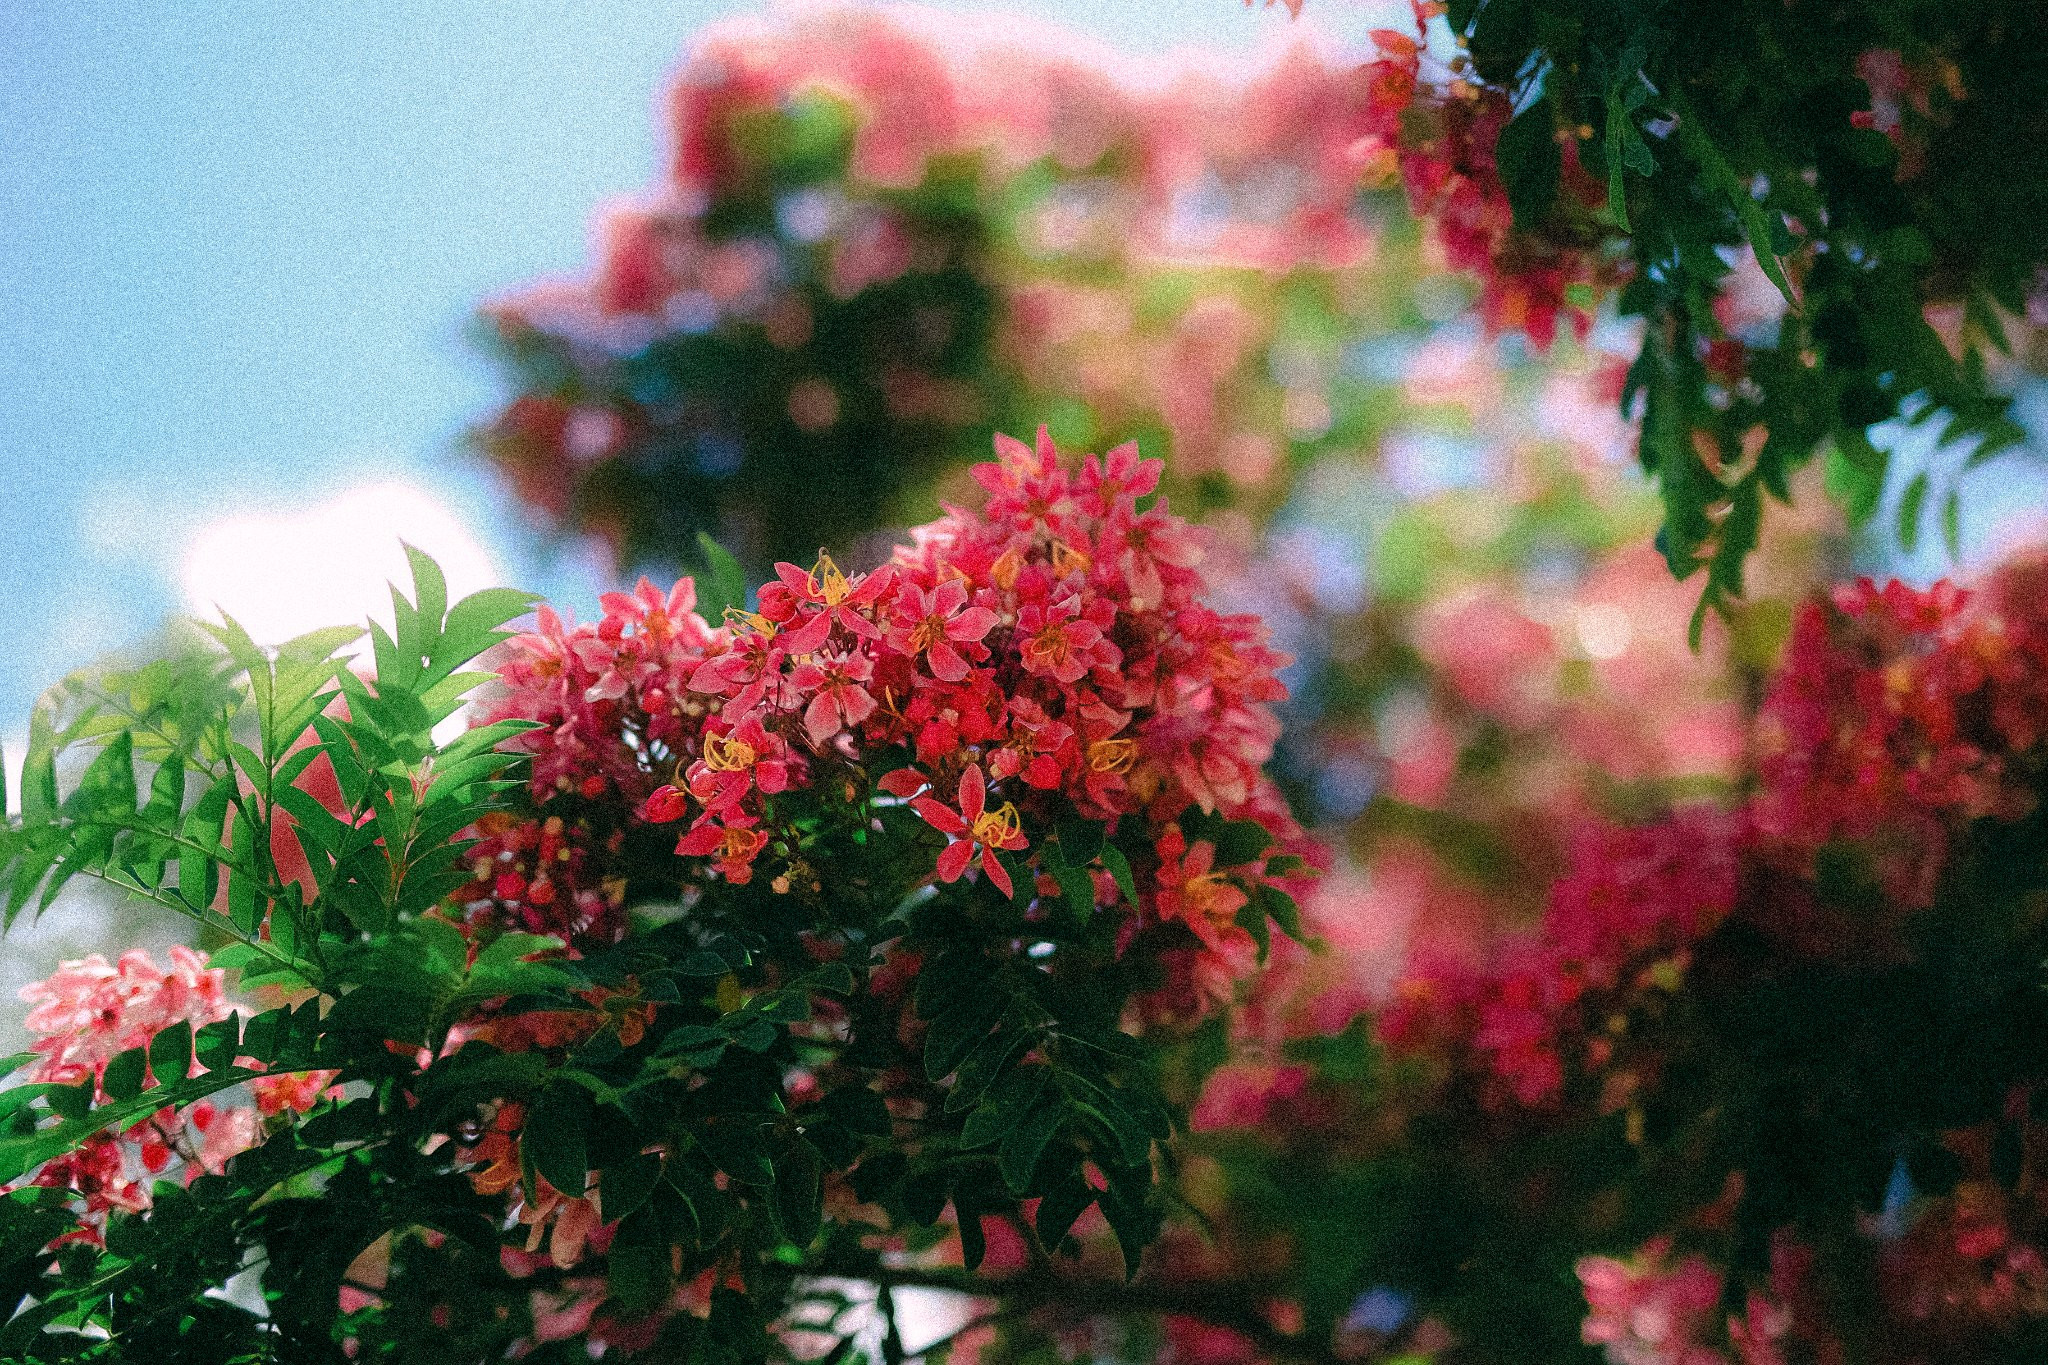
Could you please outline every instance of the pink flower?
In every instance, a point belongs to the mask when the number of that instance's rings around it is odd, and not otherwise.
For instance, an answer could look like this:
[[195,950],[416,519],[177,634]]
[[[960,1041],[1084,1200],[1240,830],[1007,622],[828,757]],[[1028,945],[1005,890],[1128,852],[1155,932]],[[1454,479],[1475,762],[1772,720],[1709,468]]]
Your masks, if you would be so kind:
[[1084,617],[1082,598],[1071,595],[1048,607],[1027,604],[1019,613],[1016,632],[1023,641],[1021,656],[1025,668],[1067,684],[1079,682],[1095,667],[1114,669],[1121,661],[1121,651],[1105,637],[1101,625]]
[[1046,427],[1039,427],[1035,447],[1028,447],[1011,437],[998,433],[994,442],[997,461],[976,466],[970,473],[991,494],[984,515],[992,522],[1010,522],[1023,531],[1059,531],[1076,510],[1069,477],[1059,466],[1057,454]]
[[258,1129],[255,1111],[241,1107],[221,1108],[203,1099],[186,1111],[185,1119],[199,1135],[194,1154],[197,1164],[205,1173],[218,1175],[223,1172],[229,1160],[254,1145]]
[[1204,839],[1190,845],[1177,824],[1168,826],[1156,844],[1159,858],[1157,908],[1160,920],[1180,920],[1214,953],[1238,954],[1255,945],[1248,931],[1234,922],[1237,912],[1250,902],[1244,890],[1223,873],[1213,870],[1216,847]]
[[934,676],[946,682],[959,682],[967,674],[969,665],[956,646],[960,644],[978,644],[996,623],[996,613],[985,606],[969,606],[969,588],[958,579],[949,579],[930,591],[908,586],[896,599],[895,625],[889,640],[892,646],[913,657],[922,655]]
[[873,678],[874,662],[861,653],[846,653],[800,664],[789,676],[790,686],[812,697],[804,712],[805,731],[813,745],[822,745],[841,730],[857,726],[875,712],[878,704],[863,684]]
[[684,790],[674,785],[664,785],[651,793],[640,809],[641,818],[650,823],[670,823],[684,817],[689,811],[688,796]]
[[720,729],[706,728],[701,758],[690,766],[688,777],[690,793],[710,811],[733,810],[754,789],[772,796],[790,785],[790,763],[787,743],[767,728],[759,714],[748,714],[735,726]]
[[827,642],[832,625],[837,624],[863,640],[880,640],[882,632],[860,609],[874,607],[892,583],[893,574],[888,565],[871,574],[849,578],[824,552],[809,572],[785,561],[774,566],[781,584],[764,588],[762,598],[764,614],[779,599],[786,599],[804,624],[788,631],[784,643],[789,653],[800,655],[815,652]]
[[205,956],[180,945],[170,948],[168,969],[159,969],[146,952],[132,949],[111,966],[99,955],[63,962],[51,977],[22,988],[20,998],[33,1006],[24,1023],[28,1030],[41,1036],[30,1046],[44,1058],[30,1073],[29,1080],[73,1083],[89,1075],[96,1078],[113,1055],[145,1044],[161,1030],[183,1021],[197,1028],[226,1017],[232,1010],[225,996],[224,972],[207,968]]
[[1726,1355],[1704,1343],[1713,1332],[1722,1289],[1722,1276],[1697,1256],[1688,1257],[1674,1266],[1665,1265],[1671,1240],[1662,1236],[1647,1243],[1628,1261],[1602,1256],[1584,1257],[1576,1267],[1590,1310],[1582,1326],[1582,1339],[1587,1345],[1603,1346],[1612,1365],[1727,1365]]
[[766,835],[756,827],[759,821],[746,813],[721,816],[706,813],[677,843],[675,853],[686,856],[712,856],[718,872],[735,886],[751,881],[753,862],[768,841]]
[[300,1113],[308,1112],[325,1094],[338,1073],[332,1069],[271,1074],[248,1082],[259,1113],[265,1116],[274,1116],[288,1109]]
[[1007,801],[993,812],[986,808],[986,784],[980,768],[972,764],[962,772],[957,793],[957,811],[932,797],[919,797],[911,803],[922,818],[954,840],[940,853],[936,867],[941,881],[951,883],[963,874],[978,849],[984,874],[1007,897],[1015,894],[1011,877],[998,858],[996,850],[1021,851],[1028,846],[1015,805]]

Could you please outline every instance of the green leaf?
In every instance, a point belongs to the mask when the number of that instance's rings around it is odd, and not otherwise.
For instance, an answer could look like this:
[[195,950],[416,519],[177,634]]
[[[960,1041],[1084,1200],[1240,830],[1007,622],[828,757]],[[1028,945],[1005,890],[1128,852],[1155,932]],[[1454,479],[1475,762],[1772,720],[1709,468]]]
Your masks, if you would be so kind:
[[1076,868],[1086,868],[1097,860],[1104,846],[1105,826],[1101,822],[1070,818],[1059,821],[1057,828],[1057,841],[1063,859]]
[[1048,845],[1044,851],[1043,860],[1046,869],[1060,886],[1063,899],[1078,918],[1085,922],[1095,909],[1094,882],[1088,873],[1061,854],[1061,846],[1056,843]]
[[1826,460],[1824,481],[1827,492],[1843,509],[1852,527],[1860,527],[1870,520],[1880,504],[1888,462],[1888,453],[1877,449],[1861,431],[1838,431]]
[[118,1100],[129,1099],[140,1093],[144,1087],[147,1070],[147,1054],[144,1048],[134,1048],[121,1053],[109,1060],[105,1068],[101,1083],[102,1088],[111,1099]]
[[447,587],[445,577],[436,562],[422,551],[408,543],[404,543],[404,549],[414,578],[416,609],[425,629],[438,638],[447,609]]
[[105,820],[118,820],[134,815],[137,804],[137,791],[134,772],[131,733],[125,729],[117,732],[90,764],[64,805],[66,811],[84,817]]
[[822,1212],[821,1195],[822,1164],[816,1152],[808,1143],[798,1140],[785,1145],[776,1163],[773,1205],[777,1219],[788,1239],[799,1247],[806,1247],[816,1238],[820,1229]]
[[738,560],[718,542],[706,533],[698,532],[697,541],[707,571],[697,584],[699,600],[703,613],[715,622],[730,608],[745,607],[747,592],[746,575]]
[[1925,500],[1929,487],[1929,476],[1925,470],[1913,475],[1902,493],[1898,511],[1897,533],[1901,548],[1909,555],[1915,551],[1919,539]]
[[1110,1188],[1099,1196],[1097,1201],[1117,1240],[1124,1259],[1127,1279],[1134,1279],[1138,1271],[1143,1250],[1157,1235],[1160,1219],[1144,1198],[1144,1187],[1118,1181],[1116,1173],[1112,1173]]
[[1127,859],[1121,850],[1112,845],[1105,845],[1101,853],[1101,862],[1111,873],[1115,883],[1125,898],[1125,903],[1134,906],[1139,902],[1133,874]]
[[[606,1258],[606,1302],[617,1305],[617,1311],[628,1318],[641,1317],[658,1310],[673,1290],[672,1267],[667,1249],[648,1245],[615,1245]],[[610,1200],[604,1202],[606,1215],[610,1215]]]
[[530,1107],[521,1138],[522,1154],[542,1177],[567,1197],[581,1198],[586,1190],[588,1166],[587,1133],[594,1116],[594,1104],[587,1090],[571,1083],[557,1082],[544,1089]]
[[984,990],[947,1010],[932,1021],[925,1038],[925,1070],[929,1079],[937,1081],[952,1073],[974,1047],[991,1032],[1008,1002],[1006,994],[999,990]]
[[[239,1016],[231,1015],[202,1027],[195,1035],[194,1054],[198,1061],[210,1071],[232,1065],[239,1052],[241,1039],[241,1022]],[[223,954],[215,954],[213,961],[218,966]]]
[[25,756],[20,797],[22,819],[31,824],[47,821],[56,814],[58,807],[58,788],[55,767],[55,735],[50,715],[43,705],[38,705],[31,715],[29,741]]
[[731,1177],[749,1185],[768,1187],[775,1182],[775,1169],[761,1135],[761,1121],[757,1116],[738,1114],[717,1116],[707,1120],[698,1132],[698,1142],[714,1165]]
[[868,1136],[887,1137],[892,1131],[891,1119],[883,1096],[867,1086],[849,1085],[840,1087],[827,1094],[822,1102],[823,1109],[850,1132]]
[[1255,862],[1272,845],[1273,839],[1269,830],[1256,821],[1244,820],[1224,823],[1216,840],[1216,865],[1220,867],[1233,867]]
[[963,1127],[961,1142],[964,1147],[973,1148],[991,1144],[1005,1137],[1032,1112],[1049,1079],[1050,1069],[1042,1065],[1019,1066],[1003,1078],[991,1091],[980,1107],[970,1116]]
[[1065,1107],[1056,1100],[1041,1104],[1020,1121],[1003,1140],[998,1154],[998,1167],[1005,1182],[1013,1193],[1023,1196],[1030,1187],[1031,1179],[1048,1144],[1064,1119]]
[[193,1051],[193,1031],[190,1022],[181,1020],[159,1032],[151,1039],[148,1049],[150,1068],[160,1084],[184,1080],[189,1072]]
[[1096,1194],[1076,1170],[1068,1177],[1053,1184],[1041,1198],[1034,1221],[1034,1230],[1042,1247],[1049,1253],[1056,1251],[1082,1213],[1096,1202]]
[[1706,180],[1725,195],[1765,274],[1777,288],[1793,313],[1799,312],[1799,303],[1773,247],[1776,232],[1783,232],[1782,220],[1774,221],[1706,131],[1700,119],[1674,90],[1670,96],[1678,118],[1676,133],[1680,143],[1704,171]]
[[1266,962],[1270,949],[1270,930],[1268,916],[1260,905],[1254,900],[1241,907],[1234,917],[1234,922],[1249,933],[1256,946],[1258,963],[1263,966]]
[[601,1170],[599,1182],[602,1208],[607,1221],[616,1222],[630,1215],[647,1202],[662,1174],[663,1161],[660,1153],[640,1153]]
[[1510,204],[1516,230],[1534,233],[1548,216],[1556,198],[1562,164],[1555,109],[1549,96],[1533,101],[1510,120],[1497,137],[1496,152],[1497,171]]
[[532,610],[540,599],[532,594],[509,588],[492,588],[464,597],[449,610],[439,641],[435,645],[427,675],[430,680],[439,680],[511,634],[499,628]]
[[1255,889],[1253,902],[1264,915],[1272,919],[1288,937],[1300,943],[1308,942],[1301,920],[1298,905],[1291,896],[1271,884],[1262,883]]
[[1624,105],[1621,87],[1617,86],[1607,95],[1604,147],[1608,179],[1608,208],[1621,232],[1628,233],[1632,231],[1627,209],[1624,175],[1629,138],[1640,142],[1640,138]]

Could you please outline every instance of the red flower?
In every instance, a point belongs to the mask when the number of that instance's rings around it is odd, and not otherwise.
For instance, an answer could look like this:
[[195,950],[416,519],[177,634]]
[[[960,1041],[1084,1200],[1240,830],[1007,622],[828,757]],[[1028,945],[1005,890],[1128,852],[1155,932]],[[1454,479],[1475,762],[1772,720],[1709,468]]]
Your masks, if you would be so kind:
[[1094,666],[1113,668],[1121,661],[1121,652],[1106,639],[1100,625],[1083,617],[1081,598],[1072,595],[1048,607],[1025,605],[1018,617],[1018,636],[1023,640],[1022,661],[1027,670],[1070,684],[1082,680]]
[[958,682],[967,675],[969,666],[956,644],[978,644],[998,621],[995,612],[984,606],[970,604],[968,587],[958,579],[949,579],[928,592],[909,585],[897,598],[895,624],[889,638],[890,645],[912,656],[922,654],[933,675],[943,681]]
[[707,813],[678,842],[675,853],[687,856],[712,856],[719,873],[733,885],[743,885],[751,879],[753,861],[767,843],[766,835],[756,828],[757,822],[754,817],[739,813],[722,819]]
[[859,725],[877,710],[877,702],[863,685],[873,677],[873,662],[860,653],[849,653],[799,665],[789,676],[790,684],[800,692],[813,695],[803,714],[806,731],[813,745],[822,745],[842,729]]
[[650,794],[642,808],[642,818],[651,823],[669,823],[681,819],[688,813],[689,805],[688,797],[684,790],[674,785],[664,785]]
[[1014,895],[1012,879],[995,854],[997,850],[1018,851],[1028,846],[1015,805],[1007,801],[993,812],[986,808],[986,784],[979,766],[969,765],[960,777],[957,811],[932,797],[920,797],[911,804],[929,824],[954,838],[938,859],[937,870],[941,880],[950,883],[962,876],[978,848],[986,877],[1006,896]]
[[796,616],[809,618],[802,625],[786,633],[785,645],[790,653],[799,655],[813,652],[824,645],[835,622],[863,640],[880,640],[882,631],[859,609],[875,606],[895,578],[890,566],[851,580],[822,550],[816,563],[809,572],[785,561],[774,566],[781,583],[762,589],[763,613],[775,615],[770,609],[784,601],[794,606]]
[[1228,956],[1240,953],[1253,943],[1247,930],[1235,923],[1236,913],[1250,901],[1245,891],[1223,874],[1213,870],[1216,847],[1205,839],[1189,845],[1177,824],[1168,826],[1156,845],[1159,857],[1157,909],[1161,920],[1181,920],[1211,951]]
[[706,731],[701,758],[688,768],[689,791],[710,811],[724,811],[735,807],[754,789],[770,795],[786,790],[790,784],[788,747],[780,737],[766,729],[759,714],[749,714],[737,725],[721,733]]

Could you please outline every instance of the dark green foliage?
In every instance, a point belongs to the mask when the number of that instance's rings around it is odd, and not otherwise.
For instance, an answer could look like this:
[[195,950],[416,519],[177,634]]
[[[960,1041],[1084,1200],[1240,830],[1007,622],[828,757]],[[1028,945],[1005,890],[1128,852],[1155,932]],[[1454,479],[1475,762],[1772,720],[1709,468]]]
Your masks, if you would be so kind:
[[[1557,179],[1555,129],[1592,129],[1578,156],[1608,188],[1607,213],[1629,262],[1620,310],[1647,324],[1624,401],[1641,417],[1640,457],[1662,489],[1667,518],[1659,545],[1679,576],[1705,571],[1704,603],[1719,607],[1742,591],[1742,564],[1756,542],[1765,497],[1788,498],[1791,472],[1826,451],[1831,489],[1859,524],[1876,509],[1889,461],[1868,434],[1877,423],[1939,424],[1941,441],[1968,447],[1973,465],[2024,439],[1987,374],[1989,360],[2009,349],[1999,318],[2022,313],[2048,255],[2048,10],[2037,4],[1948,5],[1909,0],[1844,5],[1773,0],[1616,5],[1606,0],[1497,0],[1449,7],[1479,78],[1527,102],[1498,139],[1498,170],[1519,228],[1543,234]],[[1717,312],[1735,250],[1748,248],[1789,303],[1778,325]],[[1901,503],[1899,537],[1910,549],[1930,495],[1941,505],[1945,537],[1955,540],[1953,490],[1916,483]],[[1951,350],[1923,316],[1928,303],[1961,305],[1960,350]],[[1900,58],[1905,89],[1869,89],[1870,54]],[[1877,109],[1892,133],[1870,126]]]

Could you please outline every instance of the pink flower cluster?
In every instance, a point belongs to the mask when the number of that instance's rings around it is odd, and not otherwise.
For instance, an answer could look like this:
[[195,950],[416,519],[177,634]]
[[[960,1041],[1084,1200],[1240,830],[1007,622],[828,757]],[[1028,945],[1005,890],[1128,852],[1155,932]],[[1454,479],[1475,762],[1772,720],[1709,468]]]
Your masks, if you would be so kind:
[[2033,559],[2003,567],[1974,593],[1944,582],[1922,592],[1895,581],[1880,588],[1866,580],[1837,589],[1829,601],[1808,603],[1797,619],[1785,663],[1764,704],[1760,728],[1762,789],[1752,809],[1759,835],[1797,867],[1807,868],[1818,848],[1851,840],[1873,851],[1887,895],[1907,908],[1927,905],[1953,831],[1957,823],[1985,817],[2014,819],[2031,809],[2032,797],[2013,763],[2041,742],[2048,691],[2048,622],[2039,595],[2048,582],[2048,563]]
[[1676,988],[1694,945],[1732,911],[1745,862],[1775,870],[1775,903],[1758,911],[1764,928],[1822,951],[1834,951],[1841,937],[1800,894],[1816,872],[1815,855],[1827,845],[1852,846],[1868,854],[1890,902],[1909,911],[1930,904],[1953,834],[1968,820],[2019,818],[2033,807],[2026,760],[2048,733],[2048,615],[2042,607],[2048,563],[2030,559],[2005,566],[1972,592],[1945,582],[1925,590],[1864,580],[1801,609],[1782,665],[1766,692],[1758,722],[1758,789],[1739,811],[1725,816],[1697,807],[1640,830],[1588,827],[1568,844],[1567,870],[1551,887],[1548,911],[1534,936],[1513,940],[1482,968],[1422,957],[1381,1019],[1382,1036],[1405,1049],[1469,1050],[1520,1105],[1541,1106],[1557,1099],[1573,1052],[1590,1072],[1614,1062],[1617,1043],[1605,1037],[1585,1039],[1580,996],[1601,992],[1602,1017],[1633,990]]
[[[1450,267],[1477,273],[1482,284],[1481,310],[1491,328],[1523,331],[1540,346],[1554,339],[1559,319],[1567,319],[1582,340],[1590,328],[1596,288],[1610,285],[1609,269],[1591,247],[1575,248],[1514,231],[1512,210],[1495,161],[1495,145],[1514,112],[1508,93],[1457,78],[1426,85],[1421,77],[1427,21],[1443,12],[1442,0],[1413,0],[1417,37],[1387,29],[1373,31],[1381,56],[1365,68],[1372,125],[1354,146],[1352,155],[1370,177],[1402,183],[1416,216],[1429,223]],[[1605,188],[1582,167],[1574,140],[1564,140],[1559,207],[1586,218],[1605,203]]]
[[[1655,824],[1630,828],[1588,823],[1569,842],[1567,871],[1554,883],[1540,930],[1510,942],[1488,968],[1424,964],[1397,987],[1395,1003],[1380,1016],[1380,1035],[1396,1048],[1468,1050],[1514,1102],[1527,1107],[1549,1106],[1559,1100],[1570,1066],[1591,1076],[1616,1063],[1616,1044],[1610,1036],[1587,1037],[1587,1024],[1606,1020],[1638,994],[1674,990],[1689,961],[1688,948],[1716,928],[1735,905],[1739,869],[1736,819],[1708,807],[1692,805]],[[1625,1070],[1607,1078],[1621,1098],[1641,1079]],[[1583,1000],[1591,994],[1600,1004],[1591,1021]]]
[[19,998],[32,1006],[24,1026],[38,1036],[30,1048],[43,1056],[27,1075],[30,1081],[70,1084],[101,1077],[107,1062],[117,1054],[143,1045],[167,1027],[184,1021],[195,1029],[226,1017],[231,1011],[222,970],[207,968],[204,956],[179,944],[170,948],[168,969],[158,967],[147,952],[132,949],[111,965],[99,954],[64,962],[48,979],[23,987]]
[[[495,921],[572,934],[617,932],[605,886],[623,830],[646,824],[681,823],[676,852],[734,885],[749,882],[765,857],[784,875],[798,838],[777,813],[777,796],[866,761],[901,755],[879,784],[948,837],[933,874],[948,883],[975,871],[1007,895],[1058,815],[1143,823],[1159,861],[1140,898],[1154,919],[1183,922],[1208,952],[1241,967],[1252,940],[1234,919],[1263,875],[1258,866],[1220,867],[1213,842],[1188,837],[1173,821],[1187,807],[1260,822],[1293,847],[1300,836],[1262,770],[1277,736],[1278,656],[1255,617],[1222,615],[1204,604],[1196,533],[1162,506],[1138,507],[1156,489],[1161,467],[1127,446],[1068,470],[1042,431],[1035,447],[998,437],[998,460],[974,471],[989,496],[980,513],[953,510],[872,572],[848,574],[825,555],[810,569],[782,563],[752,609],[715,628],[694,613],[692,584],[606,596],[602,621],[574,628],[543,611],[539,631],[514,641],[501,675],[509,691],[488,713],[543,721],[523,742],[534,753],[535,822],[487,827],[464,900]],[[1098,871],[1099,894],[1112,897],[1115,883]]]
[[1671,1263],[1669,1238],[1658,1238],[1646,1244],[1627,1260],[1601,1256],[1584,1257],[1576,1267],[1590,1310],[1581,1331],[1585,1344],[1602,1347],[1611,1365],[1727,1365],[1727,1356],[1705,1342],[1716,1329],[1723,1277],[1697,1255]]
[[[196,1029],[227,1017],[235,1009],[226,992],[224,971],[208,967],[204,955],[177,944],[169,950],[169,967],[159,967],[146,951],[132,950],[111,965],[99,954],[65,962],[48,978],[22,988],[21,998],[32,1006],[24,1025],[37,1036],[30,1049],[42,1057],[23,1074],[29,1083],[99,1084],[109,1061],[122,1052],[147,1046],[159,1032],[182,1023]],[[201,1100],[183,1109],[165,1106],[123,1131],[102,1133],[37,1169],[30,1184],[73,1192],[79,1201],[81,1224],[58,1241],[101,1241],[109,1214],[147,1211],[152,1201],[146,1181],[181,1161],[187,1180],[202,1172],[218,1174],[229,1159],[256,1142],[260,1115],[309,1110],[333,1082],[333,1072],[319,1071],[266,1076],[251,1083],[256,1108]],[[154,1081],[164,1085],[187,1077],[158,1074]],[[191,1076],[204,1073],[196,1058],[189,1063]]]
[[[1327,378],[1276,391],[1263,359],[1280,335],[1273,276],[1354,267],[1370,259],[1377,232],[1355,208],[1358,173],[1351,149],[1371,130],[1367,91],[1351,67],[1298,44],[1233,68],[1129,63],[1055,28],[844,8],[719,24],[698,39],[667,100],[672,162],[654,186],[606,210],[594,230],[596,259],[586,278],[533,283],[491,303],[486,316],[510,347],[559,345],[591,381],[566,390],[532,384],[493,421],[485,442],[521,499],[551,523],[570,522],[622,551],[646,510],[591,475],[601,465],[632,465],[673,437],[670,413],[620,391],[608,361],[677,335],[757,339],[790,358],[792,376],[775,400],[799,432],[821,439],[871,406],[909,429],[961,430],[985,422],[991,393],[1026,387],[1036,404],[1083,399],[1104,431],[1168,430],[1178,476],[1224,471],[1242,484],[1262,483],[1278,469],[1285,443],[1245,413],[1291,398],[1298,428],[1328,429]],[[988,318],[924,316],[911,336],[874,332],[873,392],[806,358],[842,303],[895,281],[963,270],[1000,303]],[[768,130],[785,119],[847,138],[846,168],[814,186],[778,180]],[[969,168],[983,186],[973,249],[964,251],[953,219],[936,219],[903,190]],[[920,339],[990,325],[991,372],[961,369]],[[1160,268],[1183,288],[1191,266],[1207,272],[1192,300],[1165,318],[1145,272]],[[721,224],[735,205],[751,220],[771,200],[775,223],[742,233]]]

